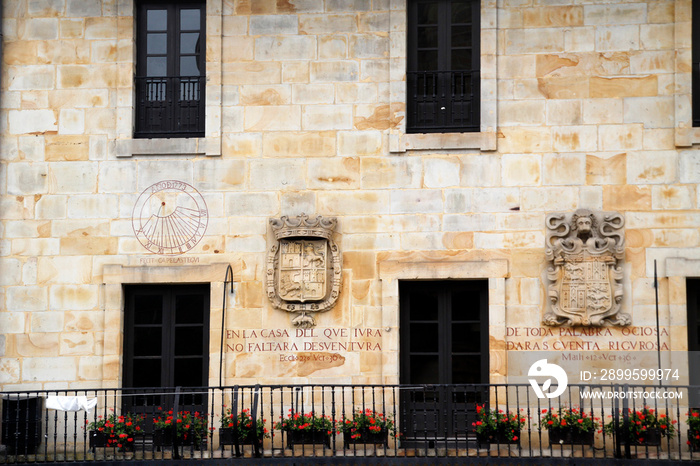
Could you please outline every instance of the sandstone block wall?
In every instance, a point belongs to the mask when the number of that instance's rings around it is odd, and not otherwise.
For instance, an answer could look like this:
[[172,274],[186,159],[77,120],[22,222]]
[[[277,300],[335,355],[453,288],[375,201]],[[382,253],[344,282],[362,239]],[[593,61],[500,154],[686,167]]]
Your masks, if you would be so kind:
[[[0,389],[118,386],[121,379],[123,283],[212,282],[211,383],[217,383],[223,264],[233,264],[236,294],[230,297],[225,329],[291,328],[289,315],[271,308],[263,289],[266,254],[272,244],[268,218],[302,213],[338,217],[336,240],[343,254],[343,285],[337,307],[317,318],[319,328],[382,329],[383,335],[366,339],[382,345],[382,351],[342,351],[343,364],[299,365],[282,362],[276,354],[225,352],[226,383],[287,381],[398,382],[398,279],[489,278],[489,298],[492,381],[501,382],[519,369],[507,366],[507,327],[539,327],[547,305],[544,255],[545,215],[580,208],[621,212],[625,216],[627,237],[623,311],[632,314],[634,326],[654,326],[654,263],[661,277],[660,310],[669,350],[687,350],[685,276],[700,276],[700,153],[692,143],[700,140],[690,121],[691,0],[481,1],[482,132],[468,135],[405,135],[406,0],[207,0],[207,115],[205,137],[195,140],[133,140],[135,43],[133,0],[7,0],[3,2],[3,56],[0,89]],[[184,181],[202,193],[209,211],[209,224],[203,240],[177,262],[151,254],[136,239],[130,220],[139,194],[150,185],[168,178]],[[623,335],[615,329],[612,336],[588,337],[604,347]]]

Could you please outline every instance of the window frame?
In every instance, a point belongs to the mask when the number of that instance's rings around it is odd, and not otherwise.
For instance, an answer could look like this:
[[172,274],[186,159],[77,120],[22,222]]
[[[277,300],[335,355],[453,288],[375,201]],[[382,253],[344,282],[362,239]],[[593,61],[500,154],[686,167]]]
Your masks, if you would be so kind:
[[[390,39],[392,46],[390,50],[390,58],[392,65],[390,72],[390,108],[392,117],[396,123],[391,127],[389,137],[389,153],[402,153],[415,150],[432,150],[475,149],[483,151],[495,151],[497,147],[497,39],[498,9],[496,0],[480,0],[480,51],[479,55],[480,67],[480,101],[479,132],[459,133],[406,133],[406,117],[407,23],[408,8],[395,14],[390,33]],[[402,15],[400,21],[396,15]]]
[[[478,132],[480,116],[480,2],[476,0],[460,0],[471,8],[469,29],[470,41],[469,45],[457,47],[452,41],[452,33],[456,25],[451,0],[409,0],[407,15],[408,22],[407,29],[407,133],[427,133]],[[425,70],[420,57],[420,50],[428,51],[434,47],[421,47],[419,38],[421,29],[433,28],[437,29],[436,70]],[[437,7],[435,23],[420,24],[418,8],[420,3],[434,3]],[[470,50],[471,58],[468,70],[455,70],[455,66],[452,62],[454,50]],[[419,123],[419,115],[429,113],[421,111],[432,107],[435,123]],[[458,124],[454,122],[460,114],[464,118],[467,114],[470,123]],[[436,88],[432,100],[430,95],[419,96],[421,87],[427,95],[431,87]],[[459,99],[467,85],[472,98]],[[466,112],[459,112],[459,106],[471,108]]]

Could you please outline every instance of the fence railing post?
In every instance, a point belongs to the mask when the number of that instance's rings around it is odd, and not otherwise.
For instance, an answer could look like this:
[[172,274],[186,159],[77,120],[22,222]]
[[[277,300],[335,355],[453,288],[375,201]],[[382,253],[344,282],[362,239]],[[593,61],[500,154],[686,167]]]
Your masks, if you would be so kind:
[[180,457],[178,445],[177,426],[178,425],[177,420],[179,417],[179,408],[180,388],[179,386],[175,388],[175,393],[173,406],[174,420],[171,427],[172,431],[173,449],[173,459],[180,459]]

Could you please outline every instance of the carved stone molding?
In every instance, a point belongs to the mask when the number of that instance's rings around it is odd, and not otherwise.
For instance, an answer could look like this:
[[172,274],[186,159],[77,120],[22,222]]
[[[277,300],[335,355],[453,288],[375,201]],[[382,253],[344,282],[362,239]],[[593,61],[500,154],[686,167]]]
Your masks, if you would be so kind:
[[292,321],[295,326],[301,328],[309,328],[315,325],[314,313],[329,311],[335,304],[340,294],[342,264],[338,247],[332,239],[337,220],[320,216],[311,219],[303,213],[295,218],[284,217],[269,219],[276,241],[268,253],[266,276],[266,287],[267,295],[274,307],[289,312],[298,314]]
[[545,314],[543,324],[553,326],[624,326],[632,324],[630,315],[620,311],[623,294],[623,271],[621,262],[624,257],[624,217],[616,212],[596,212],[586,209],[579,209],[572,213],[553,213],[546,217],[546,257],[549,263],[547,273],[550,310]]

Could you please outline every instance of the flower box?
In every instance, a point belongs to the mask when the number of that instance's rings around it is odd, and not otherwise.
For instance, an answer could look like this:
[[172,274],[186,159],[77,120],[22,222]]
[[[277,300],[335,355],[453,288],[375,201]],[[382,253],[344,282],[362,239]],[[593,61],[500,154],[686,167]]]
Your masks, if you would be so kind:
[[[165,429],[155,429],[153,432],[153,445],[156,447],[169,446],[173,446],[173,434],[171,428],[167,428]],[[178,436],[178,445],[185,446],[189,446],[193,445],[198,446],[198,442],[195,442],[194,436],[186,436],[186,438]]]
[[292,430],[286,432],[287,436],[287,447],[291,448],[295,445],[307,444],[316,445],[325,445],[330,449],[330,443],[331,435],[326,432],[310,430],[308,431]]
[[651,429],[641,433],[638,437],[637,435],[631,438],[631,443],[635,445],[661,446],[662,435],[661,431],[657,429]]
[[483,432],[481,433],[477,432],[477,440],[479,444],[484,445],[494,444],[511,445],[519,445],[520,441],[520,432],[519,430],[514,433],[511,440],[504,430],[499,430],[495,431]]
[[588,446],[593,445],[595,432],[591,431],[587,432],[573,431],[569,429],[549,429],[549,439],[550,445],[586,445]]
[[359,431],[354,434],[347,432],[344,435],[344,444],[345,448],[353,448],[353,445],[388,445],[388,430],[382,430],[374,432],[366,430]]
[[689,428],[687,432],[688,438],[688,444],[691,452],[700,452],[700,431],[695,431]]
[[126,439],[120,439],[114,434],[108,434],[101,431],[91,430],[89,433],[89,446],[94,452],[96,448],[103,448],[105,447],[116,448],[120,451],[134,451],[134,446],[133,437],[131,443]]
[[[245,437],[241,439],[239,435],[237,430],[233,428],[219,428],[219,441],[221,445],[234,445],[237,438],[239,439],[238,442],[239,445],[253,445],[255,442],[254,432],[252,431],[248,433]],[[263,440],[260,437],[258,440],[259,441]]]

